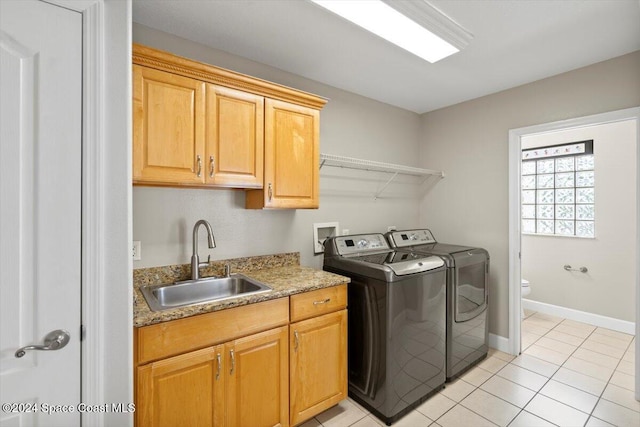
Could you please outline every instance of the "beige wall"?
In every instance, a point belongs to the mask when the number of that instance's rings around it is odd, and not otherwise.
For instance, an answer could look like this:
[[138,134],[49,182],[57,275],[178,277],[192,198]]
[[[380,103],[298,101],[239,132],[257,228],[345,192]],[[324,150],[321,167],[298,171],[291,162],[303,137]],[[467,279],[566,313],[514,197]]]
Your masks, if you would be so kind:
[[[333,168],[324,167],[321,171],[320,188],[320,210],[303,210],[257,211],[244,209],[244,192],[240,190],[209,190],[133,187],[133,239],[142,241],[142,261],[134,261],[134,268],[189,262],[191,254],[191,230],[197,220],[203,218],[211,223],[218,247],[209,251],[201,237],[199,252],[201,256],[211,254],[212,260],[293,251],[300,251],[302,264],[322,268],[322,256],[313,255],[312,223],[337,221],[352,233],[385,232],[390,224],[405,228],[416,227],[418,219],[419,201],[414,192],[420,190],[414,184],[404,185],[392,184],[377,201],[372,195],[383,185],[382,176],[364,172],[349,173]],[[330,99],[321,113],[321,152],[326,153],[417,166],[420,118],[417,114],[365,98],[189,41],[139,25],[133,24],[133,41],[176,54],[321,95]]]
[[485,247],[491,254],[490,303],[490,332],[508,338],[508,209],[508,133],[511,129],[632,107],[640,105],[640,51],[627,55],[495,94],[424,114],[422,120],[420,158],[422,167],[444,170],[447,175],[424,199],[420,207],[420,224],[429,226],[440,241]]
[[[628,321],[635,322],[636,226],[636,175],[637,167],[636,144],[636,120],[619,122],[528,136],[521,138],[522,148],[532,148],[593,139],[595,160],[595,203],[596,235],[594,239],[532,235],[522,235],[522,276],[532,283],[532,291],[528,299]],[[562,269],[566,263],[575,268],[586,266],[589,273],[569,272]]]
[[446,171],[446,177],[420,198],[412,197],[415,185],[393,185],[377,200],[370,195],[384,183],[377,175],[348,174],[350,179],[335,178],[343,172],[323,168],[321,172],[321,208],[309,211],[252,211],[244,209],[244,192],[231,190],[192,190],[136,187],[133,192],[133,239],[142,241],[142,261],[134,262],[134,268],[189,262],[191,226],[200,218],[210,220],[219,246],[211,251],[201,246],[200,255],[211,253],[212,259],[290,251],[300,251],[303,265],[321,267],[323,257],[312,254],[312,222],[339,221],[341,228],[349,228],[351,233],[385,231],[388,224],[402,228],[429,226],[439,240],[486,247],[491,255],[490,332],[508,337],[508,133],[510,129],[640,105],[640,51],[618,58],[419,116],[414,113],[390,106],[161,32],[134,23],[133,40],[139,43],[321,95],[330,99],[321,116],[321,152]]

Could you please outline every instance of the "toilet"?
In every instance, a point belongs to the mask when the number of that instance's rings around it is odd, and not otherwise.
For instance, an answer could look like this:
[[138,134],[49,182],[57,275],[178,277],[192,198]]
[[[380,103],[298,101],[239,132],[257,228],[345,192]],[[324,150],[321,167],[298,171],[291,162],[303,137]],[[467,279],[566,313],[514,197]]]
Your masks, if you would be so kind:
[[[531,290],[530,287],[530,283],[529,281],[525,279],[521,279],[521,297],[523,298],[530,294]],[[521,304],[521,317],[523,320],[525,316],[524,312],[524,309],[522,303]]]

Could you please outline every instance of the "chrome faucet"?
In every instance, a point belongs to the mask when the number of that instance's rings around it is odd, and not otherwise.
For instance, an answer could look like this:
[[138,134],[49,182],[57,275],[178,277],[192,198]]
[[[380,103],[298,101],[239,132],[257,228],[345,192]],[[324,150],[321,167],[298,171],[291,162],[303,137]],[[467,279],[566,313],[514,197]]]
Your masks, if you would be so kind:
[[210,259],[210,254],[208,257],[207,262],[200,263],[198,253],[198,231],[200,225],[204,225],[207,231],[208,245],[209,248],[215,248],[216,246],[214,237],[212,229],[210,224],[205,220],[198,220],[194,226],[193,231],[193,236],[192,240],[193,244],[193,250],[191,260],[192,280],[199,280],[200,276],[199,268],[209,265]]

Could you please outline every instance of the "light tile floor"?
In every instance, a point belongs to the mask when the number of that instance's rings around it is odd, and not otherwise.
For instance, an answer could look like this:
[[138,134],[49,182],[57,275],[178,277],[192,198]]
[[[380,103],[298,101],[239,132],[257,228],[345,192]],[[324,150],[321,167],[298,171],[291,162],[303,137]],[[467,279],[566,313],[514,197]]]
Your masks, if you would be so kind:
[[[489,357],[410,413],[393,425],[400,427],[434,426],[453,427],[508,426],[512,427],[579,426],[593,427],[610,426],[630,427],[640,425],[640,403],[634,399],[634,336],[574,321],[525,310],[525,318],[522,324],[522,338],[523,352],[518,358],[490,348]],[[301,427],[377,427],[384,424],[350,398],[305,423]]]

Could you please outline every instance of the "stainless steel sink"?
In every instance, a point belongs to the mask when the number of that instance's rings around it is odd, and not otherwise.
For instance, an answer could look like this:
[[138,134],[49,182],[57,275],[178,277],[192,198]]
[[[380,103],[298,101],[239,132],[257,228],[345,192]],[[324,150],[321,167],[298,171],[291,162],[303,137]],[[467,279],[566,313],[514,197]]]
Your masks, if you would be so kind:
[[234,274],[228,277],[214,278],[205,278],[197,280],[190,280],[173,284],[157,285],[149,285],[141,287],[141,291],[152,311],[159,311],[191,305],[202,304],[234,298],[268,292],[272,290],[270,287],[240,274]]

